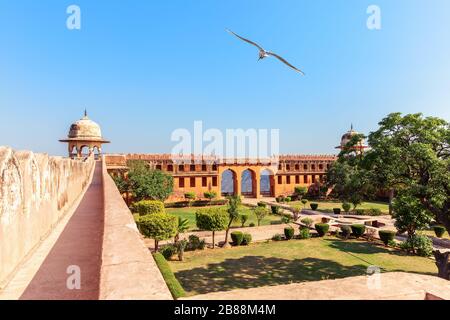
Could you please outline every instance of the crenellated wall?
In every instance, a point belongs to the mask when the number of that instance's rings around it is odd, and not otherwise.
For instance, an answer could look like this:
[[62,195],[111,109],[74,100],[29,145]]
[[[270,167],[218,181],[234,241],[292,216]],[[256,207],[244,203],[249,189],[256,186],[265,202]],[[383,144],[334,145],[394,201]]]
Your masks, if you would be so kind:
[[30,151],[15,151],[8,147],[0,147],[0,289],[23,260],[40,242],[52,229],[65,213],[69,211],[88,185],[91,179],[94,162],[92,157],[85,160],[74,160],[58,157],[51,157],[46,154],[36,154]]

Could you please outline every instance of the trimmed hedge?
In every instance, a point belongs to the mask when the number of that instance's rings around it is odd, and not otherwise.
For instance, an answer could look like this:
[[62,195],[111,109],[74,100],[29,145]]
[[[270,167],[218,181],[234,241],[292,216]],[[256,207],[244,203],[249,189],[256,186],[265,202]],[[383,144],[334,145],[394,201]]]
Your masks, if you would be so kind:
[[240,246],[243,240],[244,236],[245,235],[241,232],[239,231],[235,231],[231,233],[231,237],[233,246]]
[[379,230],[379,236],[381,240],[387,247],[389,243],[394,240],[396,232],[389,230]]
[[245,233],[244,232],[243,237],[241,245],[247,246],[248,245],[252,242],[252,238],[251,234],[247,233]]
[[153,254],[154,259],[167,285],[174,299],[177,299],[186,295],[185,291],[175,276],[166,260],[161,253],[158,252]]
[[317,210],[319,206],[319,204],[317,203],[310,203],[310,208],[313,210]]
[[143,200],[138,202],[137,202],[132,205],[132,211],[137,213],[141,216],[147,215],[150,214],[154,214],[165,213],[165,208],[163,202],[155,200]]
[[361,224],[353,224],[351,227],[353,235],[357,238],[358,238],[364,235],[366,228],[366,226]]
[[225,205],[229,202],[225,199],[216,199],[218,200],[207,201],[209,200],[205,200],[185,201],[179,201],[175,202],[167,203],[164,204],[165,208],[181,208],[190,206],[195,207],[199,207],[214,206],[218,206]]
[[446,230],[447,229],[443,226],[439,225],[435,225],[434,227],[433,225],[433,229],[435,233],[438,238],[442,238]]
[[339,215],[341,213],[341,209],[339,208],[333,208],[333,213],[337,215]]
[[294,228],[290,227],[286,227],[285,229],[284,227],[284,234],[286,239],[289,240],[293,238],[294,236]]
[[319,224],[315,224],[315,228],[318,233],[320,237],[324,237],[327,233],[328,231],[330,226],[328,224],[324,223],[317,223]]

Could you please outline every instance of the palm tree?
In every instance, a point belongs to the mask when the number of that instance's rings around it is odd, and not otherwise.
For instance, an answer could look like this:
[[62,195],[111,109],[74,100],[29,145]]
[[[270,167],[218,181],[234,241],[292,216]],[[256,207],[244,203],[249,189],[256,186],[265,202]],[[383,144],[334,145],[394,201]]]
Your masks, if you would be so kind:
[[178,222],[177,233],[174,238],[174,241],[176,244],[179,240],[180,234],[184,233],[185,232],[189,229],[189,223],[188,219],[180,217],[178,217]]
[[233,222],[237,219],[239,218],[239,210],[238,210],[241,203],[241,197],[237,195],[233,195],[235,196],[230,196],[228,199],[228,207],[227,211],[229,215],[229,221],[227,229],[226,228],[225,242],[223,246],[225,247],[229,246],[228,239],[229,231]]

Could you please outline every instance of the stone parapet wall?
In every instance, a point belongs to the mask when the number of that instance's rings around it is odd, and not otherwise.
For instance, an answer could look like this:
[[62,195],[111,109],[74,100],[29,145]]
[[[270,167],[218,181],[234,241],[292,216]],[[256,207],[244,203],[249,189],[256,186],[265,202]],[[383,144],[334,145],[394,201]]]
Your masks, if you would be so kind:
[[52,157],[45,154],[36,154],[30,151],[15,151],[8,147],[0,146],[0,288],[5,284],[20,264],[49,233],[61,218],[68,212],[83,193],[90,181],[94,164],[93,157],[83,160],[74,160],[58,157]]

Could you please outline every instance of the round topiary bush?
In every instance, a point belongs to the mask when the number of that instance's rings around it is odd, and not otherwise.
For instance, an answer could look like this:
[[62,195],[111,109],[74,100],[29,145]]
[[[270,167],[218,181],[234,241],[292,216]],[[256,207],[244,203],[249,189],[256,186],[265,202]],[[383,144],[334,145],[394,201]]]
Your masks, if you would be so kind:
[[442,238],[446,230],[447,229],[443,226],[439,225],[435,225],[434,227],[433,225],[433,229],[435,233],[438,238]]
[[177,248],[172,244],[169,244],[162,246],[159,251],[164,257],[166,260],[170,260],[171,257],[177,252]]
[[236,231],[231,233],[231,237],[233,246],[237,246],[241,245],[241,244],[243,240],[243,233],[239,231]]
[[156,214],[165,213],[165,210],[164,203],[160,201],[154,200],[143,200],[133,204],[131,208],[133,212],[135,212],[142,216],[150,214]]
[[249,245],[251,243],[252,239],[252,238],[251,234],[247,233],[245,233],[244,232],[242,241],[241,245]]
[[284,234],[286,239],[289,240],[293,238],[294,236],[294,229],[291,227],[287,227],[285,228],[284,229]]
[[291,202],[292,200],[293,199],[289,196],[288,196],[284,198],[284,201],[287,202]]
[[351,204],[347,202],[343,202],[345,203],[342,203],[342,208],[344,211],[345,212],[349,212],[349,211],[351,208]]
[[310,206],[312,210],[317,210],[319,205],[317,204],[319,203],[310,203]]
[[351,227],[353,235],[357,238],[358,238],[364,235],[366,228],[366,226],[361,224],[353,224]]
[[317,223],[316,225],[315,223],[315,228],[320,237],[322,237],[326,235],[329,230],[329,225],[325,223]]
[[394,240],[396,232],[395,231],[387,230],[379,230],[379,232],[378,233],[381,240],[387,246],[388,246],[390,242]]
[[275,234],[272,238],[273,241],[279,241],[283,240],[283,236],[280,234]]
[[341,209],[339,208],[333,208],[333,213],[337,215],[339,215],[341,213]]

